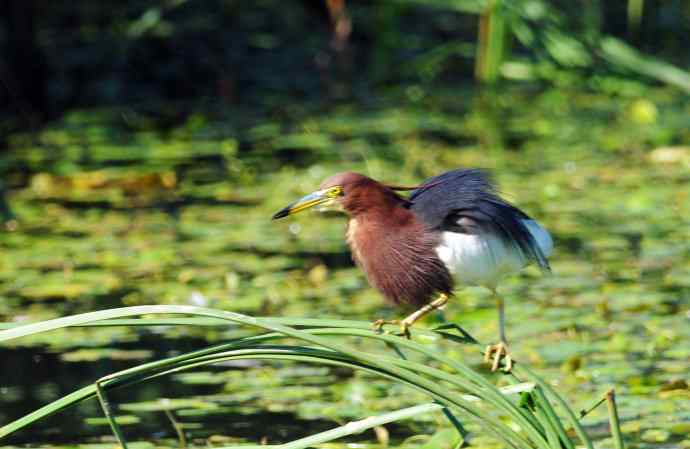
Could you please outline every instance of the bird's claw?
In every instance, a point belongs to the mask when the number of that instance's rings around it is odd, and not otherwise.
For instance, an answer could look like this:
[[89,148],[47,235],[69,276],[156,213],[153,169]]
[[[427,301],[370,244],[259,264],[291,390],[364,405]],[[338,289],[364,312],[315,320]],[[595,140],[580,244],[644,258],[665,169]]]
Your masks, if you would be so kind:
[[388,325],[386,324],[391,324],[395,325],[400,324],[400,320],[394,320],[376,319],[372,324],[373,329],[378,332],[383,332],[383,326]]
[[[507,373],[508,373],[512,370],[513,362],[511,355],[509,354],[507,344],[504,342],[500,342],[496,344],[487,346],[484,355],[484,361],[487,363],[491,363],[491,371],[494,372],[498,370],[500,365],[501,360],[505,361],[502,370]],[[491,360],[493,354],[493,362]]]
[[378,332],[382,332],[383,326],[388,324],[395,325],[400,325],[400,335],[408,339],[412,337],[409,329],[412,325],[404,320],[390,320],[378,319],[372,323],[373,328]]
[[408,322],[404,320],[400,323],[401,336],[402,336],[409,340],[411,339],[411,335],[410,331],[411,323]]
[[381,331],[384,325],[389,324],[397,324],[396,320],[377,319],[372,323],[372,327],[377,331]]

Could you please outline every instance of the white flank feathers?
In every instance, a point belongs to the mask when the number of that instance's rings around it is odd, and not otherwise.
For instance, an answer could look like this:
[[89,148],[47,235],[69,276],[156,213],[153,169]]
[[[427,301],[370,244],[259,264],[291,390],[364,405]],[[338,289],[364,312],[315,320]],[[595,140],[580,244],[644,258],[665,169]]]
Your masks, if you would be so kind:
[[[442,242],[436,249],[438,255],[453,276],[462,284],[483,286],[494,289],[501,278],[508,274],[519,270],[527,264],[527,260],[516,245],[506,244],[499,238],[493,235],[467,234],[452,232],[443,232]],[[546,258],[551,254],[553,247],[552,239],[549,233],[534,220],[522,220],[524,224],[532,235]]]

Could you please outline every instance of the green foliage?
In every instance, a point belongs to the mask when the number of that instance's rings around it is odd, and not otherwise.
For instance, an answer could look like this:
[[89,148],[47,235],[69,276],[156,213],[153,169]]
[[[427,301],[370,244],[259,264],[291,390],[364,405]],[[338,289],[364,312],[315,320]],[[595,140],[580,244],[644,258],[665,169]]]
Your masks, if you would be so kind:
[[[103,377],[91,385],[66,396],[0,428],[0,439],[84,399],[97,396],[116,437],[124,449],[128,447],[119,425],[137,423],[137,417],[115,417],[113,407],[107,396],[109,390],[189,369],[227,361],[248,359],[287,360],[344,367],[366,372],[399,383],[428,395],[435,403],[411,407],[376,417],[371,417],[316,435],[280,445],[281,449],[302,449],[387,423],[444,408],[459,412],[465,419],[482,425],[483,433],[491,435],[510,447],[552,449],[575,448],[560,419],[556,414],[547,395],[559,403],[567,421],[585,446],[591,449],[592,444],[573,413],[555,391],[525,367],[516,367],[516,374],[511,374],[513,387],[500,390],[461,360],[449,357],[410,340],[370,330],[368,323],[360,323],[355,327],[348,327],[348,323],[324,320],[319,327],[308,328],[310,321],[292,320],[291,326],[277,323],[270,319],[255,318],[234,313],[188,306],[139,306],[94,312],[30,324],[0,331],[0,343],[71,326],[82,326],[109,319],[150,314],[182,314],[214,319],[209,325],[218,320],[259,328],[267,333],[244,337],[219,345],[158,361],[154,361]],[[381,342],[407,352],[424,356],[418,361],[411,357],[393,358],[370,347],[366,350],[344,343],[344,337],[359,337]],[[165,400],[156,404],[124,408],[130,410],[171,410],[190,407],[190,402],[178,403]],[[505,395],[517,393],[530,396],[529,406],[523,406],[523,401],[511,401]],[[285,338],[298,339],[309,346],[275,344]],[[499,413],[500,419],[491,412],[492,407]],[[438,340],[432,331],[426,335]],[[529,383],[521,383],[523,375]]]
[[[44,56],[46,73],[60,74],[34,80],[36,90],[46,91],[46,105],[25,104],[31,93],[21,92],[22,67],[8,67],[6,103],[10,106],[1,123],[10,129],[28,120],[34,112],[46,112],[51,117],[85,105],[135,105],[145,111],[155,110],[174,121],[192,105],[202,105],[213,110],[298,94],[308,98],[356,99],[391,84],[422,83],[457,84],[457,80],[470,79],[473,66],[478,79],[494,83],[499,77],[544,81],[552,85],[562,83],[558,71],[570,74],[569,85],[590,77],[631,72],[647,83],[669,82],[687,90],[676,78],[687,74],[688,58],[683,37],[688,34],[688,7],[681,2],[606,2],[594,0],[582,4],[541,0],[399,0],[387,2],[344,2],[356,32],[348,37],[345,51],[330,47],[333,32],[325,2],[292,2],[289,7],[276,0],[249,3],[232,0],[204,2],[175,0],[150,3],[108,1],[102,10],[95,10],[88,1],[69,5],[55,3],[28,16],[36,48],[16,48],[13,52],[30,51]],[[664,70],[637,70],[637,64],[629,64],[628,53],[620,45],[636,45],[635,60],[664,66]],[[17,42],[6,37],[0,41],[0,47],[31,45],[31,39]],[[13,25],[11,17],[0,23],[1,36],[6,36]],[[39,36],[58,36],[70,32],[71,39],[46,39]],[[515,63],[524,67],[517,75]],[[618,42],[617,49],[609,45],[612,40]],[[123,119],[133,122],[130,112]],[[631,36],[627,44],[621,38]]]
[[[43,3],[37,26],[50,69],[49,97],[57,107],[82,105],[29,132],[12,132],[27,112],[12,102],[0,125],[4,144],[0,161],[0,320],[10,325],[119,306],[150,304],[193,304],[273,317],[274,323],[291,324],[294,317],[364,319],[395,318],[401,313],[385,306],[352,263],[342,240],[342,219],[305,214],[285,223],[270,223],[271,214],[337,171],[356,170],[396,184],[412,184],[457,165],[494,168],[502,192],[544,224],[557,237],[553,276],[541,278],[530,270],[503,283],[512,350],[584,409],[597,401],[603,391],[615,385],[621,407],[620,430],[637,448],[686,447],[688,443],[688,298],[690,294],[689,126],[687,37],[690,9],[682,2],[645,2],[637,36],[628,36],[642,2],[549,2],[537,0],[500,2],[504,48],[494,53],[492,73],[505,79],[492,90],[477,88],[470,78],[477,51],[477,26],[489,2],[465,0],[346,2],[355,30],[343,54],[329,47],[332,30],[320,2],[298,3],[265,1],[130,3]],[[164,411],[144,412],[145,407],[170,408],[193,444],[211,445],[287,441],[350,421],[425,404],[429,396],[401,389],[379,378],[331,366],[310,371],[291,362],[254,362],[218,371],[205,366],[127,389],[128,397],[112,396],[127,414],[142,420],[123,429],[131,440],[162,433],[161,445],[179,444]],[[57,399],[63,385],[79,386],[106,372],[168,356],[201,342],[218,343],[252,334],[205,318],[148,318],[40,333],[1,346],[0,424],[10,423],[28,409]],[[454,424],[437,415],[423,415],[347,440],[362,445],[451,446],[459,443]],[[92,400],[10,437],[8,444],[51,442],[56,428],[83,442],[105,432]],[[495,339],[495,315],[484,291],[469,288],[428,324],[459,323],[484,342]],[[610,447],[602,406],[583,419],[600,447]],[[440,343],[436,349],[452,358],[477,357],[462,346]],[[483,438],[469,425],[474,446],[496,448],[496,440]],[[525,404],[541,423],[549,414],[536,409],[531,397]],[[51,361],[62,367],[47,379],[40,376]],[[299,319],[309,327],[330,326],[330,321]],[[438,337],[418,330],[419,342]]]
[[[527,360],[581,407],[590,406],[609,386],[617,386],[623,433],[632,440],[664,438],[672,443],[685,440],[683,411],[688,389],[681,386],[690,353],[681,343],[690,336],[684,323],[690,279],[688,261],[688,153],[687,101],[673,89],[650,89],[632,79],[597,77],[598,90],[504,88],[494,93],[436,89],[422,85],[390,90],[375,104],[341,103],[315,109],[310,103],[287,116],[256,106],[251,114],[193,117],[173,129],[163,129],[157,115],[140,115],[137,130],[121,123],[119,111],[77,112],[36,134],[37,141],[16,133],[4,161],[14,169],[4,180],[14,219],[0,235],[0,313],[3,321],[39,320],[116,306],[148,304],[199,304],[256,315],[280,317],[335,317],[355,320],[398,317],[401,312],[386,307],[352,263],[343,242],[343,218],[305,214],[285,223],[271,223],[271,214],[339,170],[357,170],[397,184],[411,184],[456,165],[494,168],[502,191],[555,234],[554,275],[542,278],[530,270],[500,286],[507,303],[509,333],[517,359]],[[216,373],[205,385],[172,375],[170,383],[149,382],[142,390],[133,387],[129,404],[174,395],[217,404],[215,410],[190,407],[174,411],[199,428],[187,428],[189,438],[208,439],[202,428],[221,436],[240,435],[243,442],[258,442],[262,435],[246,434],[247,422],[276,422],[276,429],[289,429],[293,421],[316,433],[338,423],[419,405],[426,400],[413,394],[394,395],[384,384],[333,370],[295,380],[287,366],[271,366],[256,376]],[[246,336],[246,330],[195,325],[190,327],[83,327],[32,336],[1,347],[7,372],[35,369],[31,356],[59,357],[66,368],[81,372],[86,360],[103,374],[103,364],[142,364],[168,348],[186,348],[190,340],[215,342]],[[462,325],[483,342],[495,339],[496,314],[484,291],[464,288],[444,312],[445,320]],[[48,403],[65,374],[36,386],[16,381],[0,398],[0,423],[15,420],[34,393]],[[438,428],[424,419],[389,428],[391,444],[422,442]],[[84,419],[99,414],[87,402],[65,418],[79,439],[102,434],[104,428],[84,425]],[[327,135],[332,146],[327,152],[295,141],[276,154],[271,151],[286,135]],[[142,415],[132,438],[144,438],[170,426]],[[38,426],[8,442],[47,441],[51,426]],[[237,417],[237,427],[220,427],[218,417],[229,413]],[[597,409],[584,422],[596,426],[606,419]],[[438,349],[459,358],[459,348]],[[213,394],[198,395],[198,388],[212,388]],[[270,392],[270,400],[251,391]],[[264,409],[277,414],[257,416]]]

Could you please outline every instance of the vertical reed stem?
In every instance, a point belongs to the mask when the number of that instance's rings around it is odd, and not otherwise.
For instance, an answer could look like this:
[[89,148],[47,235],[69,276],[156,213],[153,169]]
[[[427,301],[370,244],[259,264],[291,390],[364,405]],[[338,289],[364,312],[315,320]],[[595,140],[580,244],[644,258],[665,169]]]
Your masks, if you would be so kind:
[[493,84],[498,80],[507,48],[507,23],[505,9],[503,5],[503,0],[490,0],[485,10],[480,16],[477,49],[475,67],[475,75],[477,79],[484,83]]
[[607,408],[608,408],[610,424],[611,433],[616,449],[624,449],[624,445],[621,431],[620,426],[618,412],[615,399],[615,393],[613,389],[606,393]]
[[112,411],[109,401],[101,384],[101,380],[95,382],[96,392],[98,398],[105,416],[109,423],[112,431],[122,449],[128,449],[127,443],[121,430],[116,421],[116,418]]
[[644,7],[644,0],[628,0],[627,11],[627,21],[629,38],[634,42],[638,41],[642,19]]

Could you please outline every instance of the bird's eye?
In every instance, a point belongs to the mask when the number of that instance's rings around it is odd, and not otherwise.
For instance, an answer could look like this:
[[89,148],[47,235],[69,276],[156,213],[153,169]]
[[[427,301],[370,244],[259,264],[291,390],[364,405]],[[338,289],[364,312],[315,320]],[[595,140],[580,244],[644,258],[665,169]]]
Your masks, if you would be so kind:
[[326,195],[330,198],[335,198],[339,196],[343,195],[343,191],[342,187],[338,186],[334,186],[334,187],[329,188],[326,193]]

